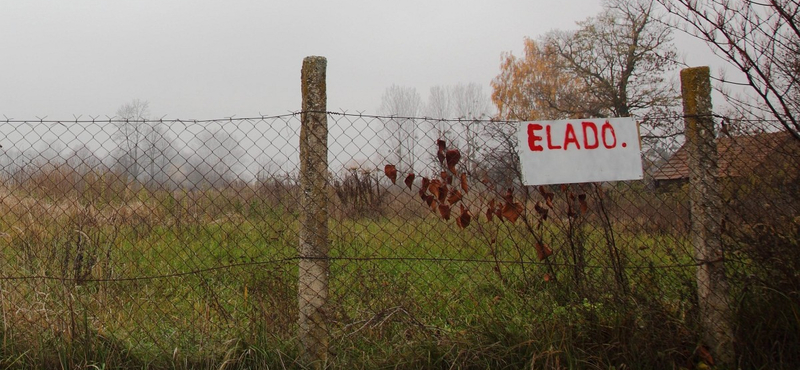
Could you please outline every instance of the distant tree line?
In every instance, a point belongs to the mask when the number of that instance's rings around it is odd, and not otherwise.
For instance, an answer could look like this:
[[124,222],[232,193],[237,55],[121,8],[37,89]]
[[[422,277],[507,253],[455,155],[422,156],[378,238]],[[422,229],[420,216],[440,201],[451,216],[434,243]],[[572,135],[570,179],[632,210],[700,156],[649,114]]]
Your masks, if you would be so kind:
[[175,133],[165,124],[150,117],[149,102],[135,99],[129,103],[120,106],[114,119],[115,131],[111,136],[116,144],[115,149],[106,155],[98,148],[92,148],[86,141],[76,140],[73,147],[66,147],[61,141],[45,142],[42,148],[32,147],[22,150],[7,147],[0,155],[0,176],[22,183],[38,172],[69,169],[80,179],[92,173],[98,174],[111,172],[133,185],[172,189],[180,187],[192,189],[220,188],[240,179],[244,169],[243,156],[245,152],[237,136],[221,128],[205,128],[186,144],[177,140]]

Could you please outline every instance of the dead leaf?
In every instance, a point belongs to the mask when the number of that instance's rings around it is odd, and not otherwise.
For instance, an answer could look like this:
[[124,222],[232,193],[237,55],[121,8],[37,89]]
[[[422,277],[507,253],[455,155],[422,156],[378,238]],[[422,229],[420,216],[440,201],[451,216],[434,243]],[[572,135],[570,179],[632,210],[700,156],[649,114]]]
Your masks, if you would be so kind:
[[547,205],[551,210],[552,208],[553,210],[554,206],[553,202],[555,194],[551,192],[546,192],[544,197]]
[[397,171],[395,165],[387,164],[384,169],[384,172],[387,177],[391,180],[393,184],[396,184],[397,175]]
[[448,205],[444,204],[439,204],[438,207],[439,212],[442,218],[446,221],[450,219],[450,208]]
[[502,211],[502,216],[506,219],[514,223],[522,213],[524,208],[522,204],[518,203],[506,203]]
[[503,196],[503,200],[507,203],[513,203],[513,188],[508,188],[506,192]]
[[467,194],[469,190],[467,179],[467,174],[465,173],[461,173],[460,179],[461,185],[461,187],[465,194]]
[[432,205],[434,202],[434,197],[431,195],[426,195],[424,198],[424,200],[428,206],[432,206]]
[[588,204],[586,200],[586,194],[580,194],[578,195],[578,199],[580,206],[580,211],[583,215],[584,214],[588,212]]
[[415,174],[411,173],[407,175],[404,181],[404,182],[409,189],[410,190],[411,190],[413,182],[415,178]]
[[574,218],[578,216],[578,213],[575,212],[572,202],[568,202],[567,205],[567,214],[568,218]]
[[709,350],[705,347],[705,346],[701,345],[697,348],[696,352],[699,358],[708,365],[713,366],[714,366],[715,362],[715,361]]
[[463,198],[462,194],[458,189],[454,188],[450,191],[447,201],[451,205],[459,201]]
[[461,156],[460,152],[456,149],[452,149],[446,151],[445,155],[448,169],[454,174],[457,174],[456,167],[457,163],[461,160]]
[[552,255],[552,251],[546,244],[542,244],[538,243],[534,245],[537,252],[537,256],[540,261],[541,261]]
[[432,179],[434,180],[431,180],[428,186],[428,189],[434,197],[439,198],[439,194],[441,189],[442,184],[440,180],[436,179]]
[[534,207],[534,209],[539,215],[542,220],[547,220],[549,211],[548,209],[541,206],[541,202],[537,202]]
[[438,199],[440,203],[444,203],[446,201],[448,192],[448,186],[445,184],[441,186],[438,196]]
[[419,190],[419,194],[421,198],[421,199],[425,200],[426,199],[428,187],[430,183],[429,179],[423,176],[421,185]]
[[446,171],[441,171],[440,176],[443,182],[449,185],[453,184],[452,183],[452,176]]
[[472,215],[471,214],[467,208],[462,204],[461,206],[460,204],[461,214],[456,220],[457,225],[462,229],[467,227],[470,223]]
[[446,153],[446,143],[445,141],[440,139],[441,140],[437,140],[438,149],[437,152],[437,159],[439,160],[440,164],[444,164],[444,160],[446,159],[445,151]]

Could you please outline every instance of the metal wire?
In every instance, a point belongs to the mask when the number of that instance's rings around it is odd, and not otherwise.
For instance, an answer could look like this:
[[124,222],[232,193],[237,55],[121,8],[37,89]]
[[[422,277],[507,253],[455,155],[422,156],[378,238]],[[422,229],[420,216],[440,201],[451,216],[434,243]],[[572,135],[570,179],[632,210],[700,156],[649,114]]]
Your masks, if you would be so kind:
[[[635,336],[667,321],[686,343],[692,343],[696,330],[685,317],[695,310],[694,272],[706,262],[695,257],[689,234],[688,170],[680,114],[652,116],[642,124],[644,181],[535,187],[520,184],[514,120],[382,116],[343,112],[292,112],[283,115],[194,120],[176,119],[125,120],[113,117],[65,120],[0,118],[0,295],[4,308],[4,336],[34,348],[48,338],[93,335],[120,340],[127,353],[145,353],[152,359],[228,356],[230,338],[277,338],[289,344],[297,331],[298,289],[298,263],[302,260],[325,260],[330,266],[328,331],[341,352],[377,343],[417,343],[434,331],[441,336],[490,327],[478,317],[511,326],[510,317],[533,323],[550,310],[587,324],[598,319],[601,326],[634,318],[636,323],[619,330]],[[743,120],[714,113],[730,127],[717,139],[725,217],[719,221],[733,284],[769,283],[776,259],[759,253],[790,238],[799,214],[796,145],[774,120]],[[328,256],[299,256],[298,225],[301,221],[299,162],[300,117],[305,113],[326,113],[329,131],[327,184],[331,249]],[[444,193],[434,194],[429,184],[437,181]],[[791,275],[778,277],[791,284]]]

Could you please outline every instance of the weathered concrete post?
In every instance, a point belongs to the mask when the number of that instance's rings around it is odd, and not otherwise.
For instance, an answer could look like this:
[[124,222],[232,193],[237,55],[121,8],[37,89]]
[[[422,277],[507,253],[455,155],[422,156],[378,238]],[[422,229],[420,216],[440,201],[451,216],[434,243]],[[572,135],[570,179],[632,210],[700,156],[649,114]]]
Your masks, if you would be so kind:
[[689,156],[688,165],[690,169],[689,194],[691,206],[691,240],[694,246],[696,260],[698,264],[696,278],[699,305],[702,324],[704,328],[704,341],[710,348],[717,364],[724,368],[733,368],[735,358],[728,285],[724,269],[724,256],[721,244],[721,204],[719,188],[717,180],[718,170],[717,162],[718,156],[712,112],[710,75],[708,66],[684,69],[680,72],[685,120],[685,131]]
[[327,187],[328,162],[326,98],[326,61],[325,57],[311,56],[304,59],[301,73],[302,85],[302,104],[300,142],[300,183],[301,187],[299,245],[298,251],[299,263],[298,297],[299,301],[299,335],[305,364],[315,368],[325,368],[328,359],[329,343],[326,314],[329,269],[328,254],[328,210]]

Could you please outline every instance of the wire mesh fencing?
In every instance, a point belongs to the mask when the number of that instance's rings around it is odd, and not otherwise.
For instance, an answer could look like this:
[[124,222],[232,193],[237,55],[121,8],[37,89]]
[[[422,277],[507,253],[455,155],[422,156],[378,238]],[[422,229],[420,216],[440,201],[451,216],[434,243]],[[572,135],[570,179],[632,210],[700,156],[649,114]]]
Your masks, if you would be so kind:
[[[699,267],[712,261],[699,259],[691,239],[690,166],[680,116],[653,126],[641,125],[644,180],[531,187],[520,184],[515,122],[372,116],[327,112],[327,172],[316,174],[324,182],[328,250],[321,256],[301,255],[298,243],[304,210],[300,150],[301,113],[269,117],[196,121],[168,120],[0,121],[0,218],[0,299],[3,321],[2,364],[79,367],[102,363],[110,367],[301,366],[298,334],[303,293],[301,260],[325,260],[329,272],[318,321],[331,365],[420,367],[434,363],[465,367],[533,366],[542,368],[617,366],[667,368],[714,362],[714,351],[704,345],[696,275]],[[798,142],[769,122],[738,121],[728,117],[716,143],[721,218],[712,221],[718,226],[731,304],[734,344],[740,364],[797,364],[797,321],[784,314],[799,306],[800,224]]]

